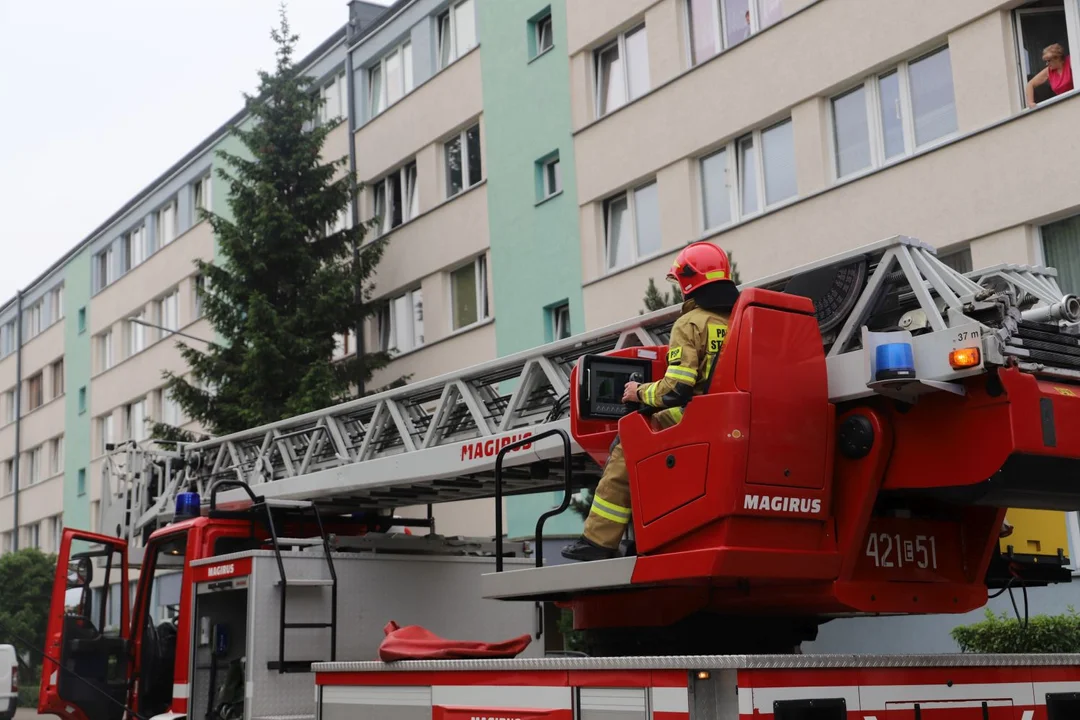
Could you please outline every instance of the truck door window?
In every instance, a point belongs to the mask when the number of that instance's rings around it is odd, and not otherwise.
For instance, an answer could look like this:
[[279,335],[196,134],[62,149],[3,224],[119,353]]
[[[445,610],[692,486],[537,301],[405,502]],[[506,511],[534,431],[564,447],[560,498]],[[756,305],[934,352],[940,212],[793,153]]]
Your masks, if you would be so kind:
[[138,660],[139,682],[138,690],[139,712],[146,718],[169,711],[173,700],[174,661],[176,653],[178,613],[167,613],[168,598],[162,598],[160,592],[152,592],[152,586],[160,587],[170,575],[183,572],[186,553],[187,532],[156,539],[146,550],[147,561],[142,570],[142,591],[136,610],[138,614],[134,628],[140,639]]
[[846,703],[841,697],[834,699],[819,699],[780,701],[774,702],[773,715],[775,720],[844,720],[848,717]]

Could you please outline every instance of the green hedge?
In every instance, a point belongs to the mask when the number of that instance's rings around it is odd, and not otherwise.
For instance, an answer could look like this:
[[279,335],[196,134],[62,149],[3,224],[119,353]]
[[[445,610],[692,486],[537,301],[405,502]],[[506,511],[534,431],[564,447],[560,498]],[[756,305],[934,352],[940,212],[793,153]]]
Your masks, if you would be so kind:
[[991,610],[986,609],[986,620],[971,625],[955,627],[950,635],[958,644],[962,652],[987,653],[1080,653],[1080,616],[1071,605],[1067,613],[1060,615],[1036,615],[1030,617],[1027,627],[1005,612],[995,616]]

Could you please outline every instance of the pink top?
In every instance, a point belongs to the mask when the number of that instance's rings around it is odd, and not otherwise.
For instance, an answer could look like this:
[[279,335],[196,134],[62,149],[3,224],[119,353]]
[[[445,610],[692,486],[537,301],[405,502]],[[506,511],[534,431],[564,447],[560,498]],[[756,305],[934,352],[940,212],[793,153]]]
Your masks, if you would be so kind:
[[1059,70],[1048,69],[1049,83],[1051,88],[1056,96],[1074,89],[1071,69],[1070,56],[1065,56],[1063,67]]

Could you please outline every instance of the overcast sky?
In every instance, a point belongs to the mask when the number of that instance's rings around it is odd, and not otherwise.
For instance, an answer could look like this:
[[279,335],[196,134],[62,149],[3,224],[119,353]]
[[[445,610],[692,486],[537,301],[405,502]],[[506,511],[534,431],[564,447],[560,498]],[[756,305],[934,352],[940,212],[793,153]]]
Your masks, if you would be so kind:
[[[176,161],[243,107],[242,92],[256,89],[258,69],[272,70],[275,50],[268,33],[278,20],[278,0],[0,0],[0,304],[6,302]],[[347,0],[287,0],[291,29],[300,36],[296,58],[303,57],[347,21]],[[385,6],[391,0],[372,0]]]

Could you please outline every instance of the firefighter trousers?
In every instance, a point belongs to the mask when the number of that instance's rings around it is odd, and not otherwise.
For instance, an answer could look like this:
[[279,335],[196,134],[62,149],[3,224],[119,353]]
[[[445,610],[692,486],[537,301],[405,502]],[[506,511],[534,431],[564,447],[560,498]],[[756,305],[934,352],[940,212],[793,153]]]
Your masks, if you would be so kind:
[[[612,549],[618,548],[631,518],[631,497],[627,467],[621,443],[616,437],[602,476],[593,495],[591,508],[584,527],[584,535],[586,539],[600,546]],[[653,428],[661,429],[673,426],[681,420],[682,408],[672,408],[652,415]]]

